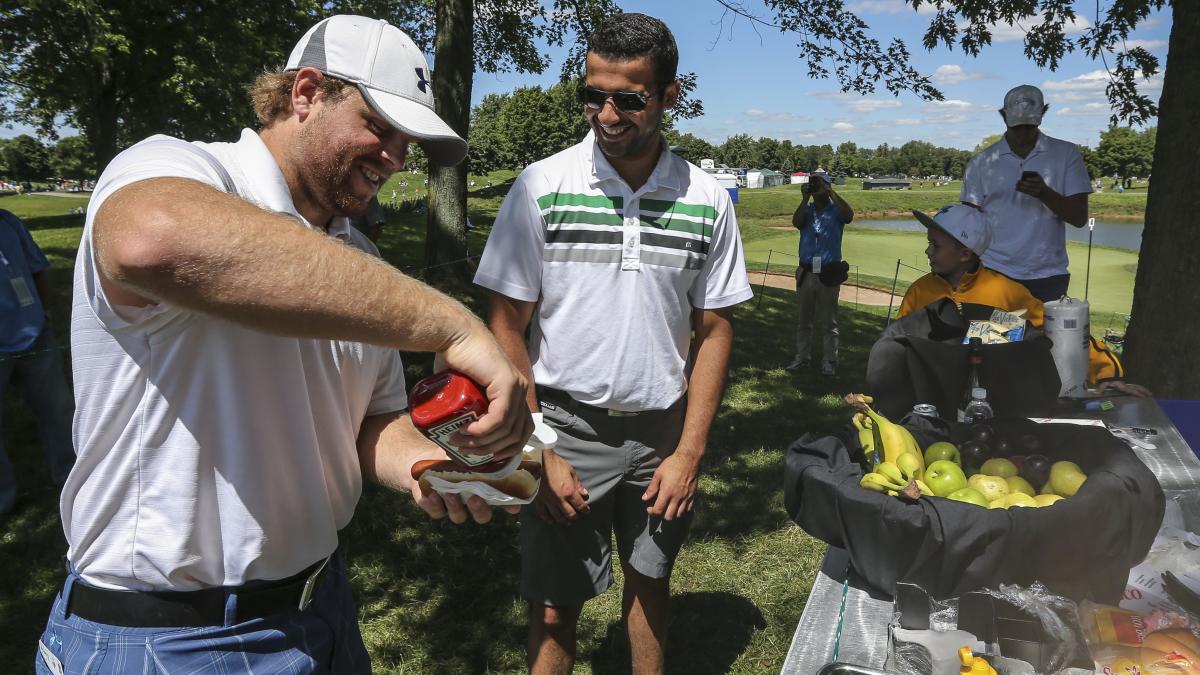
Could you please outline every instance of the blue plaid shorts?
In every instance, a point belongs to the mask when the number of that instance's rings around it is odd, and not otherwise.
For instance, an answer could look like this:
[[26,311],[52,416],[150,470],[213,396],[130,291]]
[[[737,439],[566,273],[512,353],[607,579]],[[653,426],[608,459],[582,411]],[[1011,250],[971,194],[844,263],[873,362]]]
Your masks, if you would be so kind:
[[231,625],[181,628],[130,628],[93,622],[65,613],[70,589],[80,577],[72,572],[57,597],[44,632],[37,647],[34,670],[40,675],[71,673],[125,674],[135,673],[369,673],[372,667],[358,628],[357,613],[341,556],[336,554],[330,559],[328,572],[306,610],[295,609]]

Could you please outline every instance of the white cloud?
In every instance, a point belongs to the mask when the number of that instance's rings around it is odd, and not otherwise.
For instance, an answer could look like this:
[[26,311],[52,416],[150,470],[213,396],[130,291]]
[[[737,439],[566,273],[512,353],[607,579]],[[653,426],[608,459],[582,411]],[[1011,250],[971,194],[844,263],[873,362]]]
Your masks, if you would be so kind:
[[923,124],[922,120],[913,118],[900,118],[891,121],[891,124],[895,126],[914,126]]
[[786,111],[765,111],[751,108],[743,112],[748,117],[761,120],[778,121],[793,121],[799,118],[794,113]]
[[1167,40],[1149,40],[1131,39],[1114,45],[1114,52],[1120,52],[1126,49],[1132,49],[1136,47],[1141,47],[1149,51],[1161,50],[1167,48],[1168,44]]
[[847,107],[856,112],[873,112],[878,110],[899,108],[903,106],[899,100],[877,99],[859,99],[847,102]]
[[952,85],[967,81],[984,79],[985,75],[981,73],[965,71],[961,66],[955,65],[943,65],[938,67],[932,75],[932,79],[937,83],[943,85]]
[[[1047,101],[1053,104],[1071,104],[1107,101],[1105,90],[1110,80],[1109,72],[1100,68],[1065,80],[1046,80],[1040,86],[1046,94]],[[1137,81],[1139,92],[1154,98],[1162,89],[1163,76],[1161,72],[1146,80]]]
[[991,106],[975,104],[966,101],[955,99],[949,99],[940,101],[931,101],[925,104],[924,108],[926,111],[938,113],[973,113],[990,112],[995,109]]
[[844,121],[840,121],[833,124],[832,127],[834,130],[843,131],[850,131],[855,128],[853,124]]
[[1058,110],[1056,114],[1062,116],[1097,116],[1102,115],[1106,116],[1111,114],[1111,109],[1108,103],[1091,102],[1077,107],[1064,107]]
[[[996,23],[988,26],[992,39],[993,44],[1005,42],[1024,40],[1027,30],[1019,24]],[[1067,36],[1081,34],[1092,25],[1085,17],[1077,16],[1074,19],[1064,24],[1063,31]],[[958,26],[959,30],[965,29],[969,24],[965,21],[961,21]]]

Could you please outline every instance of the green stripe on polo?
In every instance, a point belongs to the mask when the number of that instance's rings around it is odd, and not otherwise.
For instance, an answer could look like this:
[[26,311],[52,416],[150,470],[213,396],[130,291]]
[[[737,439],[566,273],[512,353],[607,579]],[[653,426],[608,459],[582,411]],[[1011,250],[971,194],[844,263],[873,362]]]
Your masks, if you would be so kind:
[[717,210],[711,206],[702,204],[691,204],[675,201],[648,199],[643,198],[640,203],[643,214],[650,212],[666,215],[674,213],[702,218],[714,221],[717,217]]
[[591,195],[575,193],[560,193],[556,192],[541,196],[537,200],[540,209],[544,210],[554,207],[565,207],[578,206],[594,208],[604,208],[618,211],[623,208],[623,196],[610,197],[605,195]]
[[623,223],[622,218],[613,212],[596,212],[573,210],[564,210],[562,211],[551,211],[545,215],[546,222],[551,225],[568,224],[583,224],[604,225],[620,227]]

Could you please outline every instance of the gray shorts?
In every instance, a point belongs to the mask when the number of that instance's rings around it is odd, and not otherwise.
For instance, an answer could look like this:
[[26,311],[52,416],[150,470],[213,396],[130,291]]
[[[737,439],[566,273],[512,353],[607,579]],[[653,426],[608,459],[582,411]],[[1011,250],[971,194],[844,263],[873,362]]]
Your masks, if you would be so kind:
[[675,451],[682,431],[686,405],[684,398],[666,410],[645,412],[630,416],[611,416],[602,409],[577,404],[560,392],[539,392],[545,421],[559,433],[555,453],[568,461],[589,493],[590,513],[567,526],[542,521],[531,504],[520,512],[520,538],[522,558],[521,594],[526,600],[562,607],[579,606],[613,585],[611,541],[615,529],[619,558],[643,576],[667,579],[692,521],[692,512],[670,522],[648,515],[642,496],[661,460]]

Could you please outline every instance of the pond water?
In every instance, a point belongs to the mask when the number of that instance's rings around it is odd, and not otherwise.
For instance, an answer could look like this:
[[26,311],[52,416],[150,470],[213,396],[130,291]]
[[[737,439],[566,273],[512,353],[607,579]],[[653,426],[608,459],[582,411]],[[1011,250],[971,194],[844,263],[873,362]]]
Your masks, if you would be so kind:
[[[1130,250],[1135,252],[1139,251],[1144,224],[1137,222],[1097,222],[1092,235],[1092,241],[1094,245]],[[924,231],[924,227],[915,219],[905,220],[856,220],[853,224],[863,228],[891,229],[905,231]],[[1067,240],[1087,244],[1089,233],[1087,228],[1078,228],[1066,226]]]

